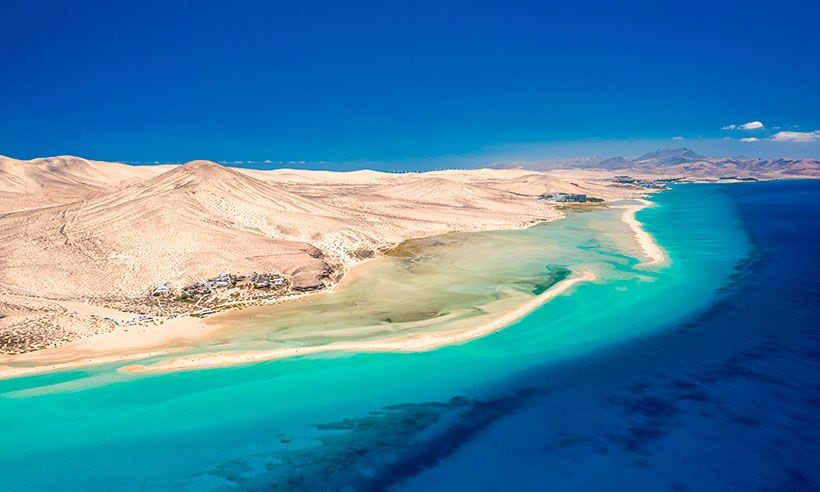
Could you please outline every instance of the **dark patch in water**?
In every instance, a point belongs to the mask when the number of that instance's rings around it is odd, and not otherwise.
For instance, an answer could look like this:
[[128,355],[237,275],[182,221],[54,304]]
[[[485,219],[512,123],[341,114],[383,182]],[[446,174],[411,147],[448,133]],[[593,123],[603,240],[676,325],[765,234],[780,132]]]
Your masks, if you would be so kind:
[[[259,463],[232,461],[219,466],[209,473],[231,482],[243,490],[383,490],[434,465],[454,451],[491,423],[514,411],[541,391],[521,390],[512,395],[485,401],[456,396],[447,402],[409,403],[392,405],[370,412],[365,416],[315,425],[322,432],[317,438],[321,444],[304,448],[284,451],[268,456],[257,456]],[[260,474],[251,470],[263,470]]]
[[652,383],[650,382],[644,382],[640,383],[637,383],[633,385],[629,388],[630,392],[635,393],[643,393],[652,387]]
[[557,283],[567,278],[572,271],[563,266],[553,265],[546,266],[547,273],[545,279],[537,283],[530,293],[537,295],[541,294]]
[[677,379],[669,384],[669,388],[670,387],[677,390],[693,390],[699,387],[698,385],[690,381],[686,380]]
[[655,396],[643,396],[643,397],[619,402],[627,413],[633,415],[638,415],[649,418],[664,419],[676,416],[680,411],[671,401],[665,400]]
[[753,428],[760,427],[762,423],[759,419],[749,416],[731,416],[731,421],[735,423],[744,427]]
[[713,400],[708,394],[703,391],[695,390],[684,393],[677,398],[680,400],[685,400],[699,402],[708,402]]

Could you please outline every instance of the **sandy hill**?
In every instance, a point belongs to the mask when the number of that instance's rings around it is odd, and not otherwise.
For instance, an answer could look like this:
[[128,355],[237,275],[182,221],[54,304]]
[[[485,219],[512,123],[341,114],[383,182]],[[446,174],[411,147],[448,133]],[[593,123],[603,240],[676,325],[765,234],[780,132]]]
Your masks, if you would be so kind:
[[300,240],[339,223],[342,214],[230,169],[206,161],[196,161],[173,169],[143,182],[80,202],[38,210],[9,214],[0,223],[0,242],[6,244],[11,254],[0,259],[0,278],[5,285],[52,295],[102,295],[108,293],[139,295],[151,287],[168,283],[178,286],[212,276],[222,271],[280,271],[296,276],[299,283],[306,285],[316,284],[326,268],[320,249]]
[[539,173],[532,173],[520,177],[505,181],[500,181],[493,184],[494,187],[517,194],[535,196],[547,193],[563,192],[568,193],[577,193],[582,192],[581,188],[557,177]]
[[414,179],[395,184],[378,187],[371,190],[372,193],[396,200],[460,207],[466,207],[475,206],[484,201],[497,201],[511,198],[502,191],[477,186],[470,184],[438,177]]
[[[136,192],[142,196],[162,194],[172,197],[194,198],[201,204],[207,207],[219,207],[222,200],[233,200],[245,202],[251,205],[256,204],[268,210],[283,213],[308,213],[312,215],[335,216],[336,212],[299,196],[269,182],[263,181],[234,169],[225,167],[209,161],[193,161],[184,165],[176,167],[158,176],[123,190],[120,195],[130,198]],[[230,213],[227,209],[222,213]]]
[[489,186],[523,196],[535,196],[552,193],[566,193],[585,194],[589,196],[610,200],[629,198],[629,195],[622,190],[609,186],[609,183],[586,179],[578,177],[553,175],[540,173],[530,173],[513,179],[494,181]]
[[532,171],[521,169],[505,169],[482,168],[478,169],[457,169],[437,171],[433,171],[421,173],[409,173],[407,174],[421,178],[428,177],[439,177],[454,181],[472,183],[478,183],[496,180],[505,180],[515,178],[532,173]]
[[71,156],[62,156],[34,159],[27,161],[0,156],[0,210],[13,210],[47,206],[80,200],[129,184],[138,182],[166,171],[169,166],[138,166],[89,160]]
[[369,170],[346,171],[342,172],[318,170],[281,169],[269,170],[259,170],[239,169],[239,171],[265,181],[275,183],[280,185],[295,184],[320,185],[369,185],[381,180],[390,180],[395,174]]

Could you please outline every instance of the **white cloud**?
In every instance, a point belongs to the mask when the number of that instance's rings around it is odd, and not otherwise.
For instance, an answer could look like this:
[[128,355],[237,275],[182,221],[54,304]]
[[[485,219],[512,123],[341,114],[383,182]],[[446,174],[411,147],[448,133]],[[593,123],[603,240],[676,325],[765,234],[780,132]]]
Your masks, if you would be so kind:
[[743,142],[756,142],[761,140],[755,137],[747,137],[745,138],[744,138],[739,139]]
[[743,124],[732,124],[726,125],[721,128],[723,130],[759,130],[764,128],[766,126],[761,122],[756,120],[754,121],[750,121]]
[[771,138],[773,141],[784,142],[812,142],[820,140],[820,130],[812,132],[780,131],[774,134]]
[[764,124],[762,122],[758,121],[750,121],[739,126],[739,128],[743,129],[744,130],[756,130],[764,128]]
[[684,137],[680,136],[676,136],[671,139],[673,140],[684,140]]

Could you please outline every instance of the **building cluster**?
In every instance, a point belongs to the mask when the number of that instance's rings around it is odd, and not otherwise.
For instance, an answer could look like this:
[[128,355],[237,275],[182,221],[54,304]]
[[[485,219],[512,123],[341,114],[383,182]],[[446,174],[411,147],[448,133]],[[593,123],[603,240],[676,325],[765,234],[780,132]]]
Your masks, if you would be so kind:
[[637,186],[646,189],[667,190],[670,183],[680,182],[685,178],[673,178],[651,179],[644,179],[636,178],[626,175],[622,175],[613,177],[613,182],[620,184]]
[[733,175],[729,176],[720,176],[718,180],[732,181],[751,182],[755,182],[760,181],[756,178],[752,177],[736,176]]
[[[281,275],[272,273],[255,273],[248,275],[237,275],[226,273],[222,273],[212,278],[183,287],[179,292],[180,296],[190,299],[215,293],[225,289],[236,287],[250,289],[269,289],[283,287],[288,284],[287,279]],[[156,288],[151,291],[151,295],[157,297],[166,297],[176,294],[167,284]]]
[[602,202],[603,200],[599,198],[591,197],[585,194],[561,193],[547,193],[539,196],[539,199],[550,202],[561,203],[575,203],[598,202]]
[[240,287],[255,288],[260,289],[281,287],[287,285],[287,280],[280,275],[263,273],[263,274],[254,273],[248,276],[243,276],[237,277],[236,285]]
[[[142,315],[125,321],[121,324],[128,327],[137,326],[142,326],[150,324],[153,325],[157,325],[161,323],[162,319],[161,317],[149,315]],[[120,321],[116,320],[112,318],[105,318],[106,320],[110,320],[116,325],[121,325]]]

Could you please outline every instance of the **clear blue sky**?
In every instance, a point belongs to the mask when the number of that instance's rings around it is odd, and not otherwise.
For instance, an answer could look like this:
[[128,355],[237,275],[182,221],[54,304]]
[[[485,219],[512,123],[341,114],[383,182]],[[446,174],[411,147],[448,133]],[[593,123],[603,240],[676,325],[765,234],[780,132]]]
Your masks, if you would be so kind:
[[[3,0],[0,4],[0,154],[24,158],[60,154],[129,161],[182,161],[193,159],[273,161],[394,161],[452,155],[480,155],[487,149],[541,148],[545,158],[574,154],[639,152],[658,146],[687,146],[706,153],[819,155],[820,103],[820,1],[588,2],[226,2],[110,2]],[[755,121],[764,123],[763,129],[720,129]]]

